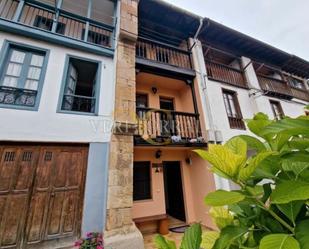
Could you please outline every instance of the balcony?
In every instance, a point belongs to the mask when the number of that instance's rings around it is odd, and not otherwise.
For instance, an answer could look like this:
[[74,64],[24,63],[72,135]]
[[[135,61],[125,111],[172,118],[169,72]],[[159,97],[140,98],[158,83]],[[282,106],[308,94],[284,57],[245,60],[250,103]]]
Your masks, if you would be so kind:
[[205,61],[206,65],[208,78],[217,81],[233,85],[238,87],[247,88],[247,84],[242,70],[238,69],[222,64],[210,61]]
[[160,109],[144,108],[136,108],[138,130],[137,128],[136,135],[138,144],[153,145],[178,145],[195,146],[204,144],[204,141],[201,137],[201,129],[199,119],[199,115],[197,114],[182,112],[164,110]]
[[[24,27],[21,32],[26,32],[27,28],[32,27],[31,31],[35,30],[42,31],[39,37],[37,32],[31,32],[35,35],[40,38],[47,40],[47,35],[57,35],[57,37],[69,38],[70,41],[78,41],[81,43],[87,43],[96,46],[107,48],[112,48],[113,44],[112,45],[113,30],[114,32],[113,21],[114,17],[110,16],[106,18],[88,18],[87,14],[79,13],[80,15],[76,14],[78,8],[83,9],[87,9],[87,5],[83,2],[80,3],[76,2],[76,7],[66,0],[65,4],[69,6],[64,9],[53,6],[46,3],[41,3],[47,1],[36,1],[32,0],[27,1],[11,0],[1,0],[0,5],[0,20],[6,21],[8,26],[17,23],[23,25]],[[78,4],[84,4],[83,8]],[[101,22],[106,20],[108,24]],[[8,28],[11,32],[14,28]],[[101,3],[104,5],[105,1]],[[52,37],[56,40],[55,36]],[[96,17],[100,16],[96,14]]]
[[257,77],[260,84],[262,90],[268,95],[282,97],[288,99],[294,98],[290,87],[287,83],[286,81],[274,78],[269,76],[258,74],[257,73]]
[[156,68],[161,71],[167,72],[173,72],[177,74],[193,77],[195,76],[191,61],[191,52],[174,46],[148,39],[139,37],[136,46],[136,58],[137,65],[142,66]]
[[36,102],[37,92],[38,91],[28,89],[24,89],[6,86],[0,86],[0,104],[20,106],[30,107],[34,107]]

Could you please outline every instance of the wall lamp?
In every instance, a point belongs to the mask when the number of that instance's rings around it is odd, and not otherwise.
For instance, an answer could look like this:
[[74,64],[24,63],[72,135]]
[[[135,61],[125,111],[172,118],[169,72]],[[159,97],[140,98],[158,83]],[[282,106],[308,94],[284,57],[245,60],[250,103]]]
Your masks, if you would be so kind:
[[151,89],[154,95],[155,94],[156,94],[158,90],[156,87],[152,87]]

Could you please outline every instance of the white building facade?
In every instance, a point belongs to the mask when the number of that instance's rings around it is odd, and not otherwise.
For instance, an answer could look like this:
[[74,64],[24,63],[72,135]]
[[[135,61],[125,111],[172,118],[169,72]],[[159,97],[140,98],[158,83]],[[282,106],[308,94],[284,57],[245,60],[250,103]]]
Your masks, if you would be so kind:
[[105,225],[109,145],[113,121],[115,82],[115,71],[114,50],[116,37],[117,1],[73,1],[69,0],[49,1],[27,1],[5,0],[0,2],[0,115],[1,119],[0,144],[0,247],[25,248],[53,248],[72,243],[82,234],[89,232],[103,232]]

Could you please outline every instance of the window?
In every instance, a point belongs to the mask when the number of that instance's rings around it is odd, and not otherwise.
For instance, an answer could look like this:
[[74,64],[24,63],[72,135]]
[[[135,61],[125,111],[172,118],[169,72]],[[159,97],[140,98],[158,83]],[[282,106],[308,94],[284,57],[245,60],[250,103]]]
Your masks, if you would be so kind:
[[281,102],[270,100],[271,107],[274,115],[274,118],[278,120],[282,119],[284,117],[284,113],[280,103]]
[[148,98],[147,94],[136,94],[136,107],[139,108],[147,108],[148,106]]
[[230,128],[235,129],[246,129],[243,121],[241,112],[237,97],[237,93],[232,91],[227,90],[223,90],[223,97],[224,103],[229,121],[230,127]]
[[[37,15],[34,22],[34,26],[45,30],[52,31],[53,23],[53,19],[52,19]],[[63,35],[65,32],[65,24],[58,21],[56,29],[56,33],[61,34]]]
[[89,61],[71,57],[69,58],[68,67],[66,73],[64,88],[63,93],[61,106],[61,110],[66,111],[80,112],[89,113],[96,113],[98,98],[98,87],[99,83],[97,82],[99,78],[98,72],[99,66],[98,62]]
[[134,162],[133,175],[133,200],[135,201],[142,200],[151,199],[151,168],[150,163],[151,162],[148,161],[144,162]]
[[291,86],[295,88],[305,90],[305,88],[303,82],[293,77],[289,77],[288,80]]
[[160,109],[169,110],[174,111],[174,102],[172,98],[170,98],[160,97]]
[[38,109],[39,98],[42,87],[47,60],[46,51],[41,50],[37,50],[31,47],[18,45],[13,43],[7,43],[4,48],[7,53],[2,64],[0,79],[0,105],[7,107],[20,107],[28,109]]

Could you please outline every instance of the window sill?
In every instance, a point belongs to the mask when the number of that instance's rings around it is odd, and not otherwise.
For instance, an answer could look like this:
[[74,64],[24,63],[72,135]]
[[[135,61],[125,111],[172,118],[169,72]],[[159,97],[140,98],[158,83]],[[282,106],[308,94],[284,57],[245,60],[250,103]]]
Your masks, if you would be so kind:
[[38,111],[38,107],[34,106],[29,107],[27,106],[18,105],[4,104],[0,104],[0,108],[5,109],[13,109],[17,110],[30,111]]
[[98,116],[98,114],[96,113],[82,112],[74,111],[58,110],[57,113],[62,114],[68,114],[75,115],[90,116]]

